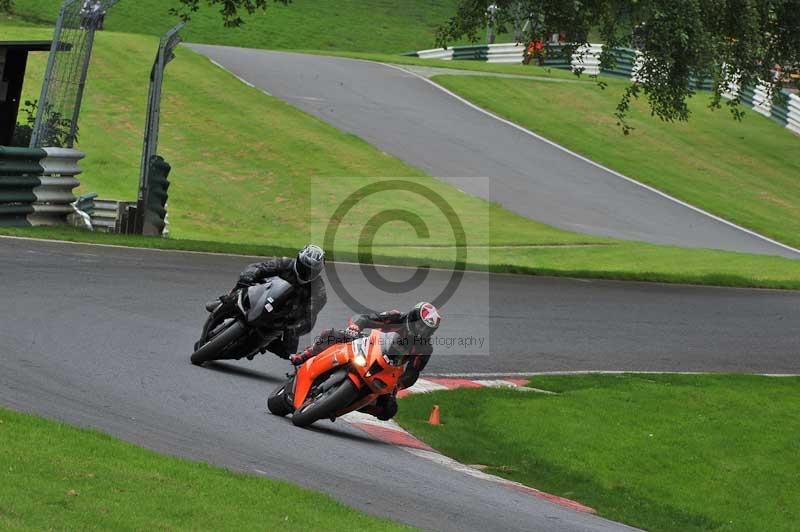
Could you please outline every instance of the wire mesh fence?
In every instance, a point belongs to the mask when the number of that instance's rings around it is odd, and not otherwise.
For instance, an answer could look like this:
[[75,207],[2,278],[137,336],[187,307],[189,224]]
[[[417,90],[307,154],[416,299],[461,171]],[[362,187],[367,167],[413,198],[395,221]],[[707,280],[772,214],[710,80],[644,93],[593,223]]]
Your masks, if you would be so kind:
[[53,41],[40,97],[37,103],[37,115],[31,140],[31,147],[51,146],[72,148],[78,136],[78,120],[96,31],[102,28],[106,12],[120,0],[65,0],[61,7],[54,31]]
[[175,58],[174,51],[181,41],[180,31],[187,24],[183,22],[175,26],[162,36],[158,50],[151,70],[148,100],[148,106],[140,170],[140,201],[147,185],[147,175],[152,157],[157,154],[159,131],[161,95],[165,69],[167,64]]

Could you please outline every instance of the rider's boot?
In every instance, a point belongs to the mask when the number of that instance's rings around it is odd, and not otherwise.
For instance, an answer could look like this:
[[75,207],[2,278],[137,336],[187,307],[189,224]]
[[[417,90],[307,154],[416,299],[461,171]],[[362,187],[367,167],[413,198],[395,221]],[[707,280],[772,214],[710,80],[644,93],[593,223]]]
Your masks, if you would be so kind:
[[372,415],[378,419],[383,421],[387,421],[393,418],[396,414],[398,410],[398,405],[394,395],[383,395],[377,399],[374,403],[369,404],[359,409],[359,412],[366,413]]

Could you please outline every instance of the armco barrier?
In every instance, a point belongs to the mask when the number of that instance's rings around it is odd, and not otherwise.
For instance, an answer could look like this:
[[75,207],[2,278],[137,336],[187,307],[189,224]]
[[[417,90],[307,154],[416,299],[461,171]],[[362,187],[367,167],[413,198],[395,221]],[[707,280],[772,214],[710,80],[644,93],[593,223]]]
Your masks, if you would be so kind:
[[118,229],[118,225],[121,213],[130,203],[118,200],[96,199],[95,198],[93,212],[91,216],[92,225],[97,230],[107,232],[116,232]]
[[99,198],[97,193],[91,193],[80,196],[73,204],[73,206],[88,216],[92,229],[100,232],[117,233],[124,232],[121,226],[125,213],[129,206],[135,205],[135,202],[129,201]]
[[77,162],[85,155],[77,150],[54,148],[31,149],[25,148],[0,147],[0,225],[48,225],[65,223],[68,215],[74,212],[71,204],[75,199],[72,190],[80,184],[74,176],[80,172]]
[[[565,54],[563,45],[548,43],[543,65],[552,68],[580,70],[587,75],[609,74],[621,76],[627,79],[636,79],[641,53],[637,50],[625,48],[615,48],[611,52],[615,60],[613,68],[608,69],[600,67],[600,55],[603,48],[603,44],[591,44],[580,48],[570,57]],[[445,49],[440,48],[405,54],[427,59],[466,60],[475,60],[501,63],[522,63],[525,47],[522,43],[500,43],[490,45],[456,46]],[[740,98],[743,103],[751,107],[757,112],[779,123],[795,133],[800,134],[800,97],[787,93],[788,102],[776,103],[767,96],[766,87],[761,84],[755,88],[749,87],[741,89]],[[695,90],[713,90],[713,81],[709,79],[698,79],[692,78],[689,85]],[[730,99],[736,92],[729,92],[723,95]]]
[[488,47],[486,60],[490,63],[521,63],[523,59],[525,50],[525,45],[520,43],[507,43],[503,44],[496,44]]
[[74,204],[77,209],[87,214],[91,217],[94,213],[95,207],[95,200],[98,196],[98,194],[94,192],[91,192],[78,197]]
[[453,48],[451,47],[446,49],[442,48],[427,50],[416,52],[415,56],[425,59],[432,59],[451,60],[453,57]]
[[787,108],[787,120],[786,127],[795,133],[800,135],[800,97],[794,94],[790,94],[788,97]]
[[594,44],[581,47],[576,50],[571,59],[571,69],[574,71],[580,71],[584,74],[592,76],[599,75],[601,71],[600,64],[600,56],[602,49],[602,45]]

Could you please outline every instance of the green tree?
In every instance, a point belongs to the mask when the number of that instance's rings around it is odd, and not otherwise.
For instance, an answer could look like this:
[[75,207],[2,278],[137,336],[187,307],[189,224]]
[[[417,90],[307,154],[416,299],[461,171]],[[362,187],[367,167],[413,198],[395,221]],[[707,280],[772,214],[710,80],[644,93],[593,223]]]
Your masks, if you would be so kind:
[[[438,30],[437,41],[444,47],[448,41],[466,37],[475,41],[488,22],[487,6],[493,2],[497,7],[496,22],[503,30],[515,23],[513,14],[523,12],[528,20],[528,38],[545,40],[550,34],[563,33],[568,43],[563,52],[570,55],[588,42],[590,32],[598,32],[605,47],[600,59],[602,67],[611,68],[615,61],[609,49],[622,46],[638,48],[642,53],[642,63],[638,79],[628,86],[618,105],[616,115],[625,133],[629,130],[625,120],[631,100],[645,94],[653,114],[666,121],[688,120],[689,112],[686,101],[693,94],[691,79],[712,79],[714,96],[711,106],[720,107],[723,95],[731,85],[748,86],[763,81],[769,84],[774,99],[784,98],[779,89],[787,85],[800,85],[796,75],[800,70],[800,0],[461,0],[455,15]],[[727,102],[736,118],[741,118],[739,98]]]
[[[242,25],[243,21],[239,14],[240,10],[245,11],[249,14],[253,14],[258,10],[265,11],[269,4],[269,0],[205,0],[210,7],[218,7],[225,27],[237,27]],[[192,13],[197,12],[200,8],[200,0],[180,0],[181,6],[170,10],[173,14],[180,16],[182,20],[186,21],[190,20]],[[272,0],[276,3],[289,4],[292,0]]]
[[0,12],[2,12],[11,13],[13,9],[13,0],[0,0]]

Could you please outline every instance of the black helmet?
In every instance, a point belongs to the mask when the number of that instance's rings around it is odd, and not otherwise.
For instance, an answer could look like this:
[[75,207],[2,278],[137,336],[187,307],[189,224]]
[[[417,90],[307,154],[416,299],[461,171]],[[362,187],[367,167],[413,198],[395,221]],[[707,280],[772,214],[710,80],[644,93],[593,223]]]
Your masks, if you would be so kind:
[[438,329],[441,319],[438,310],[433,304],[425,302],[420,302],[407,314],[406,325],[407,330],[416,337],[429,338]]
[[319,277],[324,267],[325,253],[319,246],[309,244],[299,251],[297,257],[294,262],[294,271],[299,282],[303,284],[310,282]]

